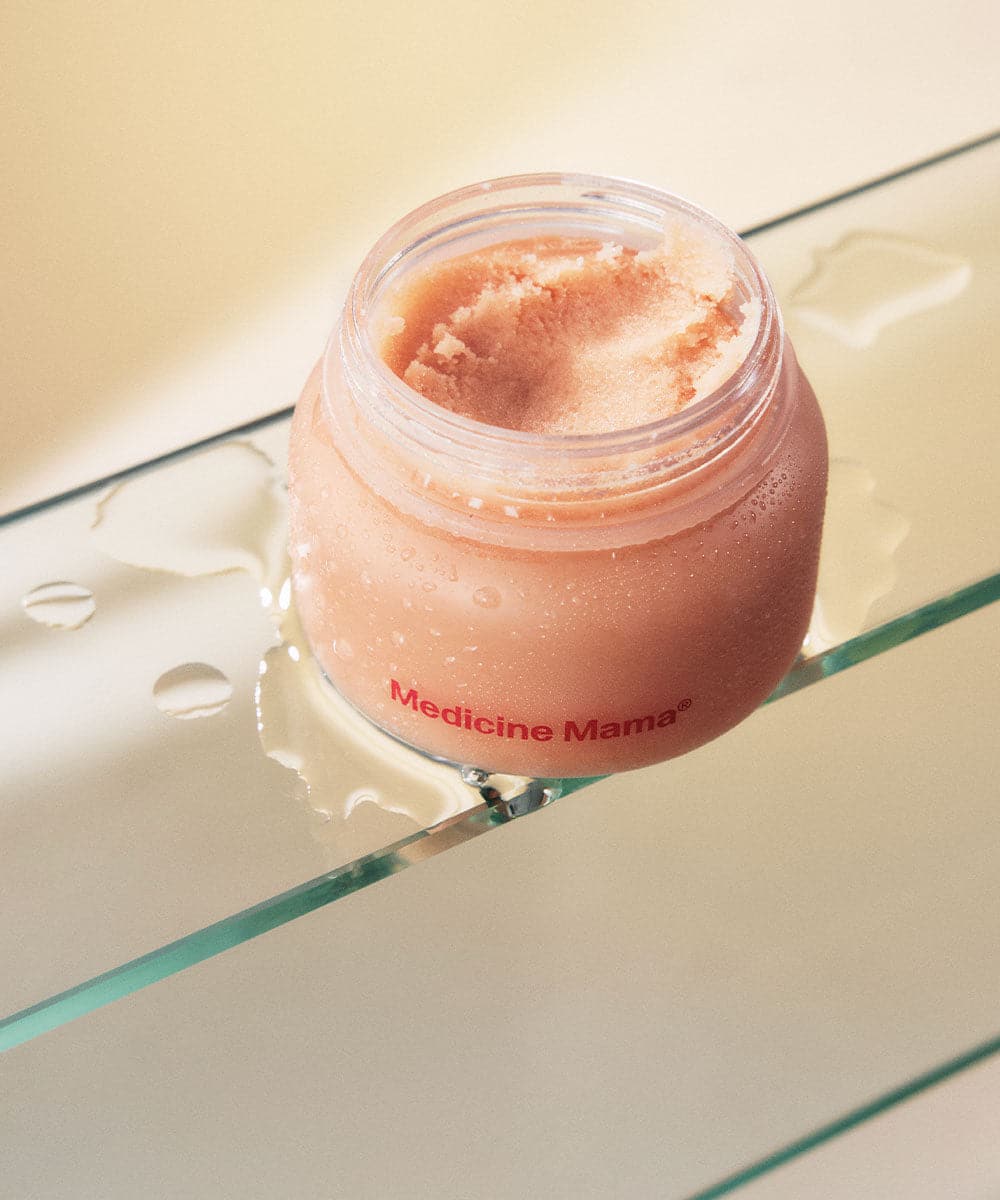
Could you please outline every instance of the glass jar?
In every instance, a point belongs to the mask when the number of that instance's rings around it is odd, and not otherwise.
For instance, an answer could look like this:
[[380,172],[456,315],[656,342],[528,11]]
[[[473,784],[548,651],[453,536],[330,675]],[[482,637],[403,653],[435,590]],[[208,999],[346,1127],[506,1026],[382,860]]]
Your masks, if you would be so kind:
[[[813,393],[795,360],[768,282],[743,243],[715,219],[676,197],[641,185],[590,176],[545,175],[496,180],[447,195],[405,217],[374,246],[353,282],[339,323],[297,406],[290,445],[290,537],[296,605],[316,659],[338,691],[378,726],[429,755],[484,770],[552,777],[589,776],[634,768],[685,753],[736,725],[764,700],[796,658],[809,622],[814,595],[827,475],[826,431]],[[689,223],[730,248],[739,298],[760,313],[755,337],[745,357],[717,390],[678,413],[641,427],[597,434],[552,435],[514,431],[480,423],[437,406],[404,384],[379,356],[389,296],[413,271],[490,244],[543,236],[587,237],[642,249],[659,244],[666,221]]]

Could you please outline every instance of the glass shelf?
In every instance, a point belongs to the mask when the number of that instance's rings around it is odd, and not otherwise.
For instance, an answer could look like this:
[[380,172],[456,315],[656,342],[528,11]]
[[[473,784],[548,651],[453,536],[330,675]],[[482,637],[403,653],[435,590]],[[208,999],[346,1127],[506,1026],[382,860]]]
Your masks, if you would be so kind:
[[[8,1048],[502,824],[541,797],[528,780],[489,780],[491,794],[379,735],[327,692],[303,652],[285,587],[283,468],[289,413],[281,413],[3,519],[0,531],[5,783],[0,828],[4,849],[1,1004],[0,1048]],[[817,613],[801,659],[771,699],[787,695],[1000,598],[994,460],[1000,423],[990,359],[1000,323],[995,199],[1000,181],[1000,143],[992,139],[752,230],[748,237],[775,285],[793,342],[824,408],[832,449],[831,485]],[[761,1170],[838,1131],[838,1122],[704,1194],[722,1195]],[[931,1079],[930,1074],[838,1121],[854,1123]],[[560,803],[589,780],[559,781]],[[670,763],[642,774],[669,780]]]

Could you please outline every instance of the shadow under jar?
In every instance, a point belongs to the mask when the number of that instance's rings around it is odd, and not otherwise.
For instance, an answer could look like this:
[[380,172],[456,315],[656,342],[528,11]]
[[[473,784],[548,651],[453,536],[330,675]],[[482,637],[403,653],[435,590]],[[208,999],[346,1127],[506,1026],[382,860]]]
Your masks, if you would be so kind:
[[[354,280],[339,323],[297,406],[290,447],[290,541],[297,608],[315,657],[338,691],[380,728],[434,757],[490,771],[553,777],[589,776],[631,769],[683,754],[728,730],[757,708],[788,670],[807,631],[814,595],[827,477],[827,444],[820,409],[788,343],[770,286],[744,244],[714,218],[676,197],[641,185],[590,176],[522,176],[470,187],[435,200],[402,220],[375,245]],[[653,255],[667,229],[728,259],[733,280],[725,309],[745,326],[741,354],[707,391],[676,411],[627,427],[580,433],[506,428],[452,410],[417,392],[389,364],[400,298],[414,284],[501,247],[590,246],[595,257]],[[631,374],[623,370],[619,386],[627,413]]]

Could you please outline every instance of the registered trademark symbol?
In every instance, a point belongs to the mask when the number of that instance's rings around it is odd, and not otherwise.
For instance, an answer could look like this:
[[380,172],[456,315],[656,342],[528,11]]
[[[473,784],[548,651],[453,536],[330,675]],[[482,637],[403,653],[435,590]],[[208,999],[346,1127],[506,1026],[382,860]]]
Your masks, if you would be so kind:
[[676,706],[678,710],[682,711],[687,709],[691,707],[692,701],[690,698],[684,698],[679,701]]

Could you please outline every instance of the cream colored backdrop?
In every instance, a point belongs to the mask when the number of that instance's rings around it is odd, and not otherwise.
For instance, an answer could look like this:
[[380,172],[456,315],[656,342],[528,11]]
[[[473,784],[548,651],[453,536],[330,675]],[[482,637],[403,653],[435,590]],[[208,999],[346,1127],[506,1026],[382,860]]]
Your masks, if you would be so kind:
[[472,179],[522,171],[565,168],[628,175],[684,193],[742,227],[986,131],[996,122],[995,58],[1000,38],[1000,8],[987,0],[948,6],[851,0],[841,4],[620,2],[307,2],[54,3],[8,0],[0,14],[0,144],[4,351],[0,363],[0,511],[16,506],[291,402],[334,317],[346,281],[373,235],[415,203]]

